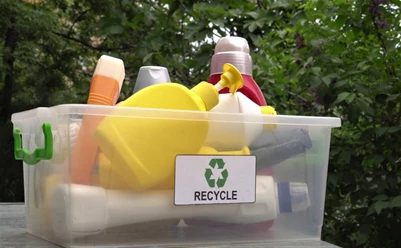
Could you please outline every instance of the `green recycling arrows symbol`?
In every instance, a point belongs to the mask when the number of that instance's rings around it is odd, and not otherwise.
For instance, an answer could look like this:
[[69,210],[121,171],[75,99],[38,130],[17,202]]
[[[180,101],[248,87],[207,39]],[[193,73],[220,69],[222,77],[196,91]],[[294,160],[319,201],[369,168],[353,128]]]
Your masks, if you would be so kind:
[[205,172],[205,177],[209,187],[213,188],[217,185],[218,188],[222,188],[224,186],[228,176],[228,172],[227,169],[224,169],[225,163],[223,159],[219,158],[215,158],[210,160],[209,165],[214,169],[218,169],[223,170],[221,173],[221,177],[218,178],[216,183],[216,180],[211,178],[211,177],[213,174],[212,170],[211,168],[207,168]]

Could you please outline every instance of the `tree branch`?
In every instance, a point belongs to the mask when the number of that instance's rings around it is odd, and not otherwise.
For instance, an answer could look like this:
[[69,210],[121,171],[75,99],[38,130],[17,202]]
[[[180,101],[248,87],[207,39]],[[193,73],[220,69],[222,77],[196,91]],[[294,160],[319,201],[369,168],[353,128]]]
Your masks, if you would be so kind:
[[83,41],[70,36],[66,34],[61,33],[53,31],[51,32],[57,35],[66,39],[74,41],[83,45],[94,50],[100,51],[104,51],[105,50],[100,47],[96,47],[89,44]]
[[70,36],[73,29],[77,22],[80,21],[83,16],[91,10],[92,9],[88,9],[84,11],[75,19],[68,32],[67,35]]
[[384,51],[385,61],[387,75],[389,80],[391,80],[390,70],[389,67],[387,59],[386,60],[387,54],[387,49],[381,33],[377,24],[375,20],[375,16],[372,16],[373,22],[377,36],[377,37],[379,40]]
[[102,52],[118,51],[122,51],[131,49],[132,48],[136,48],[136,46],[133,46],[129,44],[123,44],[127,46],[128,47],[119,47],[109,48],[105,48],[102,46],[101,45],[97,47],[76,38],[69,36],[69,35],[54,31],[51,32],[56,35],[64,38],[68,40],[74,41],[83,45],[94,50]]

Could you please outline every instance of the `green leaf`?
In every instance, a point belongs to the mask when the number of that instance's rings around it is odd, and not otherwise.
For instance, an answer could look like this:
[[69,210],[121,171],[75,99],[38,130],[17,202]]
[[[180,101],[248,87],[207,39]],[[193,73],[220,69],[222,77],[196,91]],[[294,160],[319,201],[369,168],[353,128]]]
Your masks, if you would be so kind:
[[313,61],[313,57],[309,57],[305,63],[306,64],[308,64],[312,62]]
[[272,9],[279,8],[283,7],[281,8],[287,8],[289,5],[288,1],[276,1],[272,3],[270,7]]
[[331,60],[331,61],[335,63],[342,64],[343,62],[340,58],[336,57],[332,57]]
[[374,114],[373,109],[366,100],[365,100],[361,98],[357,98],[356,101],[359,108],[366,114],[370,116],[373,116]]
[[356,94],[354,93],[350,93],[347,97],[346,99],[345,99],[348,104],[352,103],[356,96]]
[[369,90],[360,83],[356,83],[354,86],[358,93],[360,93],[366,96],[369,95]]
[[321,68],[319,67],[312,67],[311,69],[314,75],[319,76],[321,71]]
[[358,121],[360,115],[360,111],[356,105],[355,104],[351,104],[348,109],[348,118],[350,122],[355,124],[359,122]]
[[374,208],[377,214],[379,215],[383,209],[386,209],[390,207],[390,202],[380,201],[377,202],[373,204],[374,206]]
[[348,19],[348,16],[343,15],[339,15],[333,24],[332,26],[331,24],[332,28],[338,29],[337,30],[341,28],[345,24]]
[[265,20],[264,19],[260,19],[256,21],[256,25],[260,28],[263,28],[265,23]]
[[320,81],[319,77],[313,75],[312,74],[309,78],[310,83],[312,88],[314,88],[321,84],[321,79]]
[[331,84],[332,77],[329,75],[327,75],[322,78],[322,79],[324,83],[328,86]]
[[393,86],[388,84],[380,84],[377,88],[378,91],[385,92],[389,91],[393,89]]
[[282,31],[278,31],[276,32],[279,37],[283,39],[287,33],[287,31],[285,30],[280,30]]
[[369,62],[370,61],[363,61],[359,63],[358,62],[357,68],[362,68],[365,64]]
[[194,36],[198,31],[194,29],[187,29],[187,30],[184,35],[184,39],[188,39]]
[[329,15],[335,14],[338,13],[338,12],[340,8],[341,7],[337,6],[335,7],[331,7],[328,12]]
[[388,129],[387,127],[380,127],[378,128],[377,129],[376,127],[375,132],[379,137],[383,135]]
[[366,216],[368,216],[374,213],[375,213],[375,211],[374,204],[372,204],[369,208],[367,213]]
[[379,194],[381,195],[377,195],[377,196],[373,198],[373,200],[378,201],[384,201],[388,199],[388,196],[383,194]]
[[250,22],[246,25],[244,26],[247,27],[248,27],[249,32],[253,33],[256,29],[258,25],[257,26],[257,22],[253,21],[251,22]]
[[379,137],[384,135],[386,133],[393,133],[397,132],[401,130],[401,127],[399,126],[395,126],[391,127],[379,127],[374,129],[374,131]]
[[386,102],[388,102],[396,100],[400,95],[401,94],[392,94],[394,95],[389,95],[391,96],[387,97]]
[[310,42],[310,44],[314,47],[320,47],[320,46],[328,41],[326,38],[320,38],[318,39],[312,39]]
[[142,61],[144,64],[149,60],[150,60],[153,55],[153,53],[150,53],[144,57]]
[[401,207],[401,195],[399,196],[398,196],[392,199],[390,205],[392,207]]
[[[293,25],[297,25],[300,20],[304,22],[308,19],[304,11],[302,10],[300,11],[299,11],[293,15],[292,19],[290,20],[290,24]],[[304,25],[302,24],[301,24],[302,26]]]
[[120,34],[124,32],[124,31],[123,27],[122,27],[118,25],[113,25],[115,26],[111,26],[104,28],[104,32],[110,34]]
[[299,76],[304,74],[306,70],[304,69],[306,68],[301,68],[297,73],[296,75]]
[[341,103],[343,101],[348,98],[348,96],[352,93],[348,92],[343,92],[339,94],[335,102],[335,104]]
[[329,174],[328,177],[328,181],[330,184],[335,186],[335,184],[336,186],[339,179],[339,176],[336,174]]
[[259,16],[259,12],[253,12],[255,11],[251,12],[247,12],[246,15],[253,17],[251,18],[257,19]]
[[401,130],[401,126],[391,126],[393,127],[389,127],[386,131],[389,133],[393,133],[397,132]]
[[180,1],[173,1],[173,3],[171,4],[169,4],[169,11],[167,15],[170,17],[181,7]]
[[395,50],[400,41],[398,40],[400,39],[394,39],[396,40],[392,40],[388,41],[386,46],[388,50],[388,51],[392,51]]
[[257,47],[259,46],[259,41],[260,43],[261,39],[259,35],[257,35],[250,33],[249,35],[254,45]]
[[334,88],[340,88],[344,85],[347,84],[348,81],[346,80],[340,80],[342,81],[337,81],[339,82],[335,83]]
[[227,11],[233,16],[237,16],[241,14],[242,13],[240,9],[231,9]]
[[369,235],[363,233],[359,233],[359,234],[356,239],[356,245],[360,245],[364,244],[368,241],[369,237]]

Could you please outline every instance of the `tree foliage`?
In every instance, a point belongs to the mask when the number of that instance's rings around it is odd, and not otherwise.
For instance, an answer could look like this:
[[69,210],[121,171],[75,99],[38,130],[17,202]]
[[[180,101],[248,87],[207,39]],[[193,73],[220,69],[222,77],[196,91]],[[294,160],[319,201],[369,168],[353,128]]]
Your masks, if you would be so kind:
[[11,113],[42,106],[50,106],[62,103],[85,103],[94,65],[101,54],[108,54],[123,59],[126,67],[126,78],[120,100],[131,96],[139,67],[145,65],[161,65],[168,68],[172,81],[191,86],[207,78],[214,45],[214,37],[229,35],[246,37],[250,45],[254,64],[254,77],[262,89],[269,104],[274,106],[280,114],[331,116],[341,117],[343,124],[342,129],[334,129],[332,135],[323,232],[323,239],[344,247],[401,247],[401,207],[401,82],[400,13],[401,1],[397,0],[255,0],[223,0],[219,1],[201,0],[152,0],[145,1],[111,0],[83,1],[51,0],[43,1],[1,0],[0,5],[0,117],[1,151],[3,159],[0,168],[0,201],[23,201],[22,168],[13,158],[12,127],[10,123]]

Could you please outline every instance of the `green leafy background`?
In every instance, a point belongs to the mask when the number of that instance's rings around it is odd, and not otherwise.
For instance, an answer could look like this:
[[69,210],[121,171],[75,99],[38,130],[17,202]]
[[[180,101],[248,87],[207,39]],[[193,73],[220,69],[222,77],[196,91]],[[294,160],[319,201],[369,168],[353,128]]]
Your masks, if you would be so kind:
[[168,68],[172,81],[190,86],[208,78],[210,61],[215,43],[213,38],[229,35],[245,37],[249,42],[254,63],[254,76],[269,103],[281,114],[325,116],[341,117],[343,123],[341,128],[333,130],[331,144],[323,233],[323,240],[345,247],[401,247],[401,103],[401,82],[400,13],[401,1],[397,0],[263,0],[223,0],[219,1],[173,0],[148,1],[106,0],[69,1],[65,0],[0,0],[0,147],[0,202],[24,201],[23,180],[21,163],[13,159],[13,147],[11,114],[32,108],[51,106],[62,103],[85,103],[93,71],[97,60],[103,53],[123,59],[126,67],[126,77],[120,101],[131,95],[139,67],[145,65],[161,65]]

